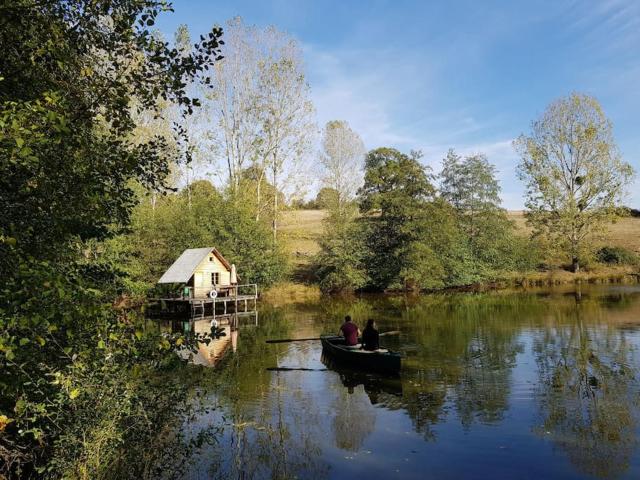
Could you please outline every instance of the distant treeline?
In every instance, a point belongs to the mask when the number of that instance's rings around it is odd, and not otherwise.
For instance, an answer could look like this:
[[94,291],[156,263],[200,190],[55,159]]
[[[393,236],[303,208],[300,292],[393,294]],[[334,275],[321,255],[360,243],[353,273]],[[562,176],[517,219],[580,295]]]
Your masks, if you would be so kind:
[[638,218],[640,217],[640,210],[629,207],[623,207],[622,209],[623,215],[626,215],[631,217]]

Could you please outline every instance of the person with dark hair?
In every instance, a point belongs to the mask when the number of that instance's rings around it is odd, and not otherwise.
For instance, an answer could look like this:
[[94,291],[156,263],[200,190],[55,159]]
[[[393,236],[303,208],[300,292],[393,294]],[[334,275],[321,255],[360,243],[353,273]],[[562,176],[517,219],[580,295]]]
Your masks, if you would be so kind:
[[351,321],[351,318],[348,314],[345,318],[345,321],[340,328],[339,334],[345,338],[345,344],[348,346],[354,346],[358,345],[358,338],[360,335],[360,331],[358,327]]
[[362,342],[364,350],[372,351],[379,350],[380,347],[379,342],[379,333],[376,327],[374,319],[368,319],[366,326],[362,334]]

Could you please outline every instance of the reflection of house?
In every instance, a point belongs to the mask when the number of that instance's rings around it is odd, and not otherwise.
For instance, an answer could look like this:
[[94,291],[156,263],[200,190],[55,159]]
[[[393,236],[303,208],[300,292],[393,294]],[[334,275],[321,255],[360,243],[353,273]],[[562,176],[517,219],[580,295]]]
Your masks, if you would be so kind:
[[[208,366],[213,366],[223,357],[230,347],[235,354],[237,346],[237,340],[238,332],[237,328],[229,325],[222,327],[225,335],[211,340],[209,344],[198,342],[198,350],[191,360],[193,364]],[[210,322],[206,320],[194,321],[193,329],[195,333],[202,334],[211,332]]]
[[234,265],[230,264],[217,249],[210,247],[187,249],[180,256],[159,279],[158,284],[182,284],[185,288],[185,292],[189,298],[203,298],[209,296],[212,291],[221,292],[228,292],[231,286],[237,284],[238,279]]

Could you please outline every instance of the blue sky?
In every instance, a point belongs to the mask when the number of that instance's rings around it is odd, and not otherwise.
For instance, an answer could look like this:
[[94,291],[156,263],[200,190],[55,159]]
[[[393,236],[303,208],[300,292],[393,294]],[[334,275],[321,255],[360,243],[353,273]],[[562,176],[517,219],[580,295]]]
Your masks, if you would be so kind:
[[[640,172],[640,0],[588,1],[374,1],[248,0],[234,1],[174,0],[175,13],[164,15],[157,26],[170,38],[178,24],[186,23],[194,36],[239,14],[247,24],[273,25],[295,37],[303,47],[307,74],[320,125],[331,119],[346,120],[362,137],[368,149],[389,145],[403,150],[420,149],[425,155],[423,161],[437,172],[448,148],[455,148],[461,154],[483,152],[498,169],[505,208],[521,209],[523,187],[515,174],[518,159],[510,143],[517,135],[528,132],[531,122],[541,114],[548,103],[575,90],[597,97],[614,126],[614,133],[624,158]],[[628,204],[640,209],[640,179],[629,188]]]

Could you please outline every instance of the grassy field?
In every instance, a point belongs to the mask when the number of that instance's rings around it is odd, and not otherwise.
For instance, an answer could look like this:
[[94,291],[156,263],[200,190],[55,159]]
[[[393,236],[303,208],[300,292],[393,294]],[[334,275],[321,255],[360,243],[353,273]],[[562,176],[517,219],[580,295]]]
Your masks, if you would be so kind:
[[[319,247],[318,242],[323,232],[323,226],[322,221],[326,215],[325,211],[317,210],[294,210],[283,213],[281,224],[282,237],[286,248],[295,264],[302,265],[308,264],[314,254],[318,253]],[[625,217],[609,227],[609,231],[604,242],[606,245],[623,247],[640,254],[640,218]],[[518,229],[524,233],[528,233],[529,231],[522,211],[511,211],[507,214],[515,222]]]
[[292,259],[293,263],[300,266],[309,264],[312,258],[319,250],[319,240],[323,233],[323,220],[326,216],[326,212],[321,210],[293,210],[284,212],[281,219],[280,228],[281,236],[286,250]]

